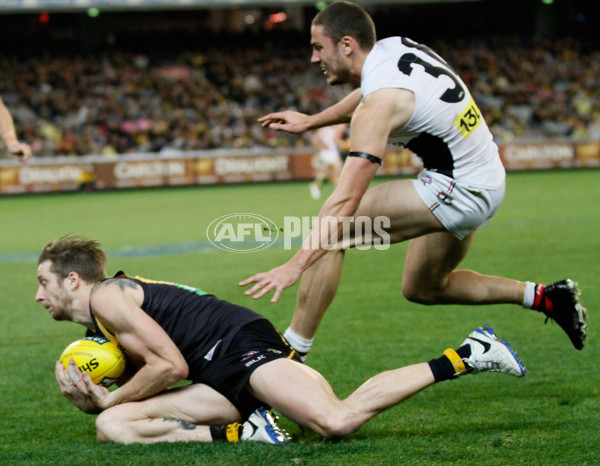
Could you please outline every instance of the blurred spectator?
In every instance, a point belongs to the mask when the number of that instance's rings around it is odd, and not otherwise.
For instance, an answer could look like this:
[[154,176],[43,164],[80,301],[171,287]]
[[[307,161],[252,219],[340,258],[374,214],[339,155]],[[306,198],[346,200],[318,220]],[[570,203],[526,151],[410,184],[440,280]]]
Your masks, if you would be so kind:
[[[290,56],[265,54],[263,49],[241,48],[237,49],[174,52],[170,55],[116,52],[87,57],[74,55],[30,58],[26,61],[0,56],[3,71],[0,93],[11,110],[20,135],[31,144],[37,154],[46,156],[100,154],[110,155],[137,152],[173,153],[218,148],[283,147],[311,145],[310,138],[265,130],[255,121],[259,116],[281,108],[295,108],[306,113],[318,111],[337,89],[327,87],[318,67],[310,64],[308,48]],[[600,52],[587,50],[579,43],[569,40],[552,43],[537,43],[527,47],[515,39],[506,38],[479,42],[430,43],[464,78],[499,143],[526,138],[571,138],[580,140],[600,137]]]
[[19,156],[21,161],[24,162],[31,157],[32,153],[31,148],[28,144],[20,142],[17,137],[12,116],[4,104],[1,97],[0,100],[0,139],[5,143],[8,150],[11,154]]

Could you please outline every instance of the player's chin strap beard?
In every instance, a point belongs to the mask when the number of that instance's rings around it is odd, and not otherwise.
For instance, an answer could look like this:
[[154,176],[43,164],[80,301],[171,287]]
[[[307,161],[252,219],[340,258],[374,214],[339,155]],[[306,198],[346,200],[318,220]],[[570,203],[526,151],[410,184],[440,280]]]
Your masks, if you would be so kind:
[[370,162],[382,165],[382,160],[381,158],[365,152],[356,151],[352,151],[348,153],[348,157],[357,157],[365,159],[370,161]]

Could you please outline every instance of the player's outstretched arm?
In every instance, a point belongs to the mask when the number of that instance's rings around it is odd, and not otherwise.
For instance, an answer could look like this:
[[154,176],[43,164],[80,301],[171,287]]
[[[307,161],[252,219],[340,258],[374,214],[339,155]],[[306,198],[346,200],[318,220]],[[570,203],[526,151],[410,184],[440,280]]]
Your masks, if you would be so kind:
[[[403,126],[412,114],[414,107],[414,98],[411,92],[397,89],[382,89],[371,94],[354,110],[351,128],[351,151],[372,157],[352,156],[346,160],[337,186],[320,211],[319,218],[302,246],[288,262],[267,272],[256,274],[240,282],[240,286],[254,285],[244,293],[257,299],[272,291],[274,292],[271,302],[276,302],[284,289],[296,283],[300,278],[303,272],[335,245],[339,247],[344,228],[339,223],[355,214],[362,198],[379,167],[378,161],[384,157],[388,138],[392,128]],[[335,229],[326,227],[331,220],[338,222]]]
[[356,89],[340,101],[319,113],[312,115],[308,115],[298,112],[290,110],[271,113],[258,119],[262,124],[263,127],[268,127],[275,130],[279,130],[297,134],[310,130],[341,123],[348,123],[361,100],[360,89]]
[[283,290],[288,287],[296,283],[300,278],[303,272],[303,268],[290,261],[269,271],[256,274],[240,282],[239,285],[244,286],[254,283],[254,286],[244,292],[246,296],[252,296],[254,300],[260,298],[269,292],[275,291],[271,301],[273,303],[277,302]]
[[268,114],[259,118],[258,121],[265,127],[276,130],[285,131],[291,133],[298,134],[311,129],[311,116],[301,113],[289,110],[286,111],[278,112]]
[[[363,158],[354,158],[346,161],[339,183],[334,192],[325,203],[320,212],[319,217],[312,227],[310,235],[305,239],[302,246],[289,261],[269,271],[256,274],[240,282],[240,286],[254,285],[245,291],[245,295],[258,299],[271,291],[275,292],[270,302],[276,303],[283,290],[297,282],[304,271],[314,263],[328,251],[342,246],[343,226],[344,219],[348,219],[353,216],[368,186],[379,166]],[[331,222],[337,226],[333,229]]]

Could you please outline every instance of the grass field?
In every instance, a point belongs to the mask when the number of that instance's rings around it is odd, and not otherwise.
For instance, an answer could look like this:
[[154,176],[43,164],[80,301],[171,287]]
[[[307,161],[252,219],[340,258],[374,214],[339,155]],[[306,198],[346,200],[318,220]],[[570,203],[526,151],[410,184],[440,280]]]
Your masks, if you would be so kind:
[[291,318],[296,288],[288,289],[275,306],[264,299],[253,303],[236,283],[241,279],[280,264],[292,254],[279,245],[252,254],[238,254],[213,248],[206,242],[206,225],[221,215],[237,212],[260,214],[279,224],[285,215],[316,215],[321,203],[311,200],[305,183],[289,183],[47,195],[0,198],[0,361],[0,464],[119,464],[254,464],[301,465],[418,464],[579,465],[600,463],[600,346],[598,339],[600,220],[600,170],[509,174],[506,201],[497,216],[482,230],[463,266],[485,273],[548,283],[568,276],[581,283],[583,304],[590,310],[588,344],[578,353],[557,325],[536,313],[511,305],[424,307],[403,300],[399,287],[406,246],[402,243],[387,251],[349,251],[339,292],[322,324],[308,362],[330,380],[340,398],[349,395],[355,387],[377,372],[436,357],[447,347],[457,347],[473,328],[490,322],[516,349],[530,372],[521,380],[501,374],[483,374],[438,384],[372,420],[358,432],[343,442],[325,442],[284,419],[280,422],[293,434],[294,442],[280,449],[262,444],[167,444],[125,446],[95,442],[94,417],[81,413],[60,394],[53,375],[54,363],[64,347],[84,333],[76,324],[53,321],[35,300],[37,255],[45,243],[67,233],[77,233],[99,239],[112,258],[107,267],[110,274],[122,268],[129,273],[184,283],[215,293],[222,298],[255,308],[284,330]]

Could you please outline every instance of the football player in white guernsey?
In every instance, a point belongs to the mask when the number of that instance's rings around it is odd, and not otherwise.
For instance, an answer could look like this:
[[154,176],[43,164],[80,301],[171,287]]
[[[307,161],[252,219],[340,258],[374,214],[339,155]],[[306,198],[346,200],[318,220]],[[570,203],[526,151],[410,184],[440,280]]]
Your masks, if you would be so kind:
[[328,126],[322,127],[315,131],[312,142],[315,147],[319,149],[312,160],[312,164],[315,169],[315,180],[309,184],[310,193],[313,199],[319,199],[321,195],[321,187],[326,180],[335,185],[337,184],[342,167],[342,162],[341,149],[345,143],[344,139],[344,135],[347,129],[347,125],[341,123],[340,125]]
[[[402,292],[408,300],[424,304],[472,304],[513,303],[542,312],[562,326],[576,349],[582,349],[586,336],[586,310],[580,304],[577,283],[567,279],[546,286],[456,269],[468,252],[478,229],[495,214],[504,196],[505,174],[496,145],[482,115],[464,83],[446,62],[430,48],[403,37],[391,37],[376,42],[375,27],[371,18],[359,5],[341,0],[320,11],[313,20],[311,30],[312,62],[320,66],[329,84],[352,84],[358,88],[339,102],[312,116],[289,110],[268,114],[259,119],[265,127],[296,133],[344,122],[351,122],[351,147],[336,189],[324,204],[308,238],[288,262],[267,272],[259,273],[240,282],[241,287],[254,283],[245,293],[257,299],[273,290],[272,303],[277,301],[283,289],[301,280],[294,316],[284,336],[300,353],[308,351],[322,317],[337,292],[345,249],[355,245],[410,240],[402,280]],[[395,180],[368,188],[382,161],[389,141],[407,147],[421,157],[425,167],[416,180]],[[366,232],[360,227],[355,232],[347,218],[390,219],[384,231]]]

